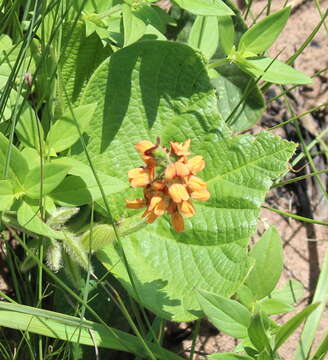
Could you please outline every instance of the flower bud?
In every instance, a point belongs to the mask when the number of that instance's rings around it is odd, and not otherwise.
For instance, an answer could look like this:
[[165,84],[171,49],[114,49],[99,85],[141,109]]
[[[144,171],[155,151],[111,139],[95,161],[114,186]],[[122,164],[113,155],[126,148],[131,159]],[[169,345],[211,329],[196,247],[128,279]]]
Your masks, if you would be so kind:
[[182,216],[177,212],[176,212],[171,215],[171,221],[174,228],[176,232],[183,232],[184,230],[184,220]]

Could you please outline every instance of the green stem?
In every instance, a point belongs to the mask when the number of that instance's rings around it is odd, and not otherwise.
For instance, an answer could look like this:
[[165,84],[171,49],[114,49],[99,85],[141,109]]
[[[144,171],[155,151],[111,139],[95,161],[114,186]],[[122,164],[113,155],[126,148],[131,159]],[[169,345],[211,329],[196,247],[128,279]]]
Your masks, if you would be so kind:
[[310,173],[302,176],[296,177],[295,178],[280,182],[271,186],[271,189],[274,188],[280,187],[285,185],[300,181],[301,180],[314,176],[322,174],[328,172],[328,169],[323,169],[325,170],[322,170]]
[[200,326],[200,324],[201,320],[199,319],[195,321],[195,326],[193,330],[192,339],[192,343],[189,358],[189,360],[192,360],[194,356],[195,352],[196,341],[199,334]]
[[288,120],[283,122],[268,129],[268,131],[270,131],[283,126],[287,124],[295,121],[321,108],[322,107],[326,106],[328,103],[328,101],[327,101],[323,103],[310,109],[309,110],[302,113],[300,115],[294,116]]
[[321,225],[328,226],[328,222],[325,222],[309,218],[304,217],[287,212],[277,209],[269,207],[263,205],[262,208],[264,208],[276,213],[292,218],[296,220],[305,222],[310,223],[317,224]]

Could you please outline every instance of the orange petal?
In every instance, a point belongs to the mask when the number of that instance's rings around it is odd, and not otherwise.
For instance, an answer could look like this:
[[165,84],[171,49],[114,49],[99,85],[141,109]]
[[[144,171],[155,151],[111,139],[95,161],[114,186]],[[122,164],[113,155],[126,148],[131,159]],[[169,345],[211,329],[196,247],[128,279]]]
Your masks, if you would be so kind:
[[190,171],[186,164],[183,163],[179,161],[175,163],[176,172],[177,176],[182,177],[188,176],[190,173]]
[[155,207],[153,211],[154,211],[155,215],[160,216],[164,215],[166,208],[167,210],[168,202],[164,199],[162,199]]
[[145,186],[150,183],[151,180],[150,175],[148,169],[145,169],[141,167],[133,169],[132,169],[128,172],[128,176],[130,183],[132,187],[141,187]]
[[128,171],[128,178],[130,179],[136,177],[145,173],[147,171],[144,168],[140,167],[136,168],[135,168]]
[[186,156],[190,155],[189,149],[191,141],[190,139],[189,139],[185,141],[184,144],[176,142],[170,142],[171,148],[171,149],[175,155],[180,156]]
[[177,212],[176,212],[171,215],[171,220],[173,227],[174,228],[176,232],[183,232],[184,230],[184,220],[182,216],[182,215]]
[[151,142],[147,140],[142,140],[144,141],[141,141],[135,145],[136,151],[142,154],[143,154],[148,150],[157,146]]
[[203,180],[195,176],[191,176],[188,181],[188,186],[191,190],[192,191],[200,191],[204,189],[206,189],[207,185]]
[[172,164],[169,164],[165,170],[165,179],[168,180],[172,180],[176,175],[176,168],[174,163],[170,163]]
[[148,211],[152,211],[155,207],[162,199],[162,197],[157,194],[155,196],[154,194],[150,201],[149,208],[148,206]]
[[193,216],[195,213],[196,212],[194,207],[190,201],[182,201],[181,205],[180,203],[179,206],[179,212],[184,216],[188,218]]
[[146,175],[141,175],[137,177],[130,179],[130,183],[132,187],[143,187],[149,184],[150,183],[150,179],[148,173],[147,175],[145,174]]
[[202,189],[204,190],[196,191],[195,191],[191,193],[191,197],[196,200],[202,201],[206,201],[209,200],[210,196],[210,194],[207,189]]
[[147,222],[148,223],[152,223],[156,220],[158,216],[153,212],[148,212],[145,217]]
[[181,184],[176,183],[171,185],[168,190],[169,194],[174,202],[179,203],[183,200],[187,200],[189,199],[189,195],[187,191],[185,186]]
[[126,207],[132,209],[137,209],[142,208],[146,206],[146,202],[145,199],[141,198],[138,198],[134,200],[126,200]]
[[195,174],[203,170],[205,166],[205,161],[204,161],[202,156],[198,155],[197,155],[188,160],[187,165],[191,172],[191,173]]

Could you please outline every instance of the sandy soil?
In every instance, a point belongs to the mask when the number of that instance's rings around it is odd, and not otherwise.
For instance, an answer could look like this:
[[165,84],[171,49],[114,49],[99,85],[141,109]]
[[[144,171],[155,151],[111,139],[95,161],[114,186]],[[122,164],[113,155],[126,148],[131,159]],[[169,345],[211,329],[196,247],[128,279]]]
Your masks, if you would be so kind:
[[[328,228],[321,225],[307,226],[302,223],[281,216],[263,208],[258,229],[259,234],[263,232],[268,224],[277,226],[284,243],[284,252],[285,262],[280,284],[284,284],[287,280],[295,279],[301,282],[305,288],[305,295],[298,305],[297,310],[303,309],[310,301],[323,259],[324,254],[328,247]],[[270,51],[270,56],[275,57],[280,52],[279,59],[285,61],[298,49],[320,21],[321,17],[314,1],[295,1],[291,16],[285,29]],[[283,189],[273,191],[266,202],[269,206],[296,213],[310,212],[313,218],[324,221],[328,221],[328,211],[327,202],[323,199],[316,183],[311,180],[305,183],[305,198],[309,199],[310,209],[302,204],[303,186],[299,189]],[[328,38],[326,29],[322,26],[320,30],[307,47],[294,63],[295,68],[311,76],[318,71],[328,67]],[[313,85],[297,89],[293,93],[294,97],[291,101],[297,114],[300,114],[327,101],[328,97],[328,72],[326,71],[319,77],[315,77]],[[196,348],[200,353],[198,359],[205,359],[205,354],[220,352],[232,351],[236,344],[235,340],[222,334],[215,333],[215,329],[209,324],[205,322],[201,326],[202,332]],[[302,118],[301,125],[310,138],[316,136],[328,126],[328,106],[319,112]],[[278,102],[271,105],[263,117],[262,122],[253,130],[256,132],[274,125],[278,122],[284,121],[288,115],[282,103]],[[292,360],[298,341],[301,328],[282,347],[280,353],[284,360]],[[315,346],[328,330],[328,311],[326,306],[316,337]],[[257,0],[253,5],[253,15],[258,14],[267,5],[267,0]],[[285,1],[275,0],[272,4],[272,10],[279,10]],[[315,161],[319,169],[327,168],[327,159]],[[276,320],[280,323],[287,321],[293,314],[288,314]],[[191,340],[187,339],[183,342],[182,349],[190,349]],[[322,0],[320,9],[328,9],[328,0]],[[277,128],[276,134],[286,137],[286,131]],[[188,330],[188,324],[182,324],[179,328]],[[322,176],[322,182],[327,185],[327,176]],[[328,137],[323,137],[324,144],[328,144]],[[278,88],[272,87],[275,93],[279,92]],[[309,171],[308,164],[304,170]]]

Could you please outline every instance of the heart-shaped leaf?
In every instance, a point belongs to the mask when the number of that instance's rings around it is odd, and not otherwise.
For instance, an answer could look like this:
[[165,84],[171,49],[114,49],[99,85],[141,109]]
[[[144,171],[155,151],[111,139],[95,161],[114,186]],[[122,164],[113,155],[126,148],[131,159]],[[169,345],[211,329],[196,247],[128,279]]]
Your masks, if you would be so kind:
[[[196,215],[186,221],[186,232],[176,234],[165,216],[152,224],[123,238],[122,243],[138,295],[134,291],[122,260],[118,244],[113,244],[98,253],[99,258],[137,299],[161,317],[178,321],[194,319],[203,315],[195,295],[195,286],[226,297],[232,295],[243,281],[249,269],[246,247],[250,237],[255,230],[260,205],[271,184],[271,180],[286,170],[286,163],[296,146],[265,131],[257,136],[245,135],[233,137],[218,112],[215,92],[210,83],[201,55],[185,45],[170,42],[148,41],[135,44],[117,52],[100,66],[90,80],[82,100],[84,104],[94,103],[96,98],[98,104],[93,121],[90,125],[87,147],[95,168],[112,176],[127,180],[127,170],[141,165],[141,161],[133,146],[142,139],[155,140],[159,135],[163,144],[173,141],[183,141],[190,138],[192,142],[192,151],[203,156],[207,165],[201,176],[207,181],[211,195],[210,201],[196,205]],[[109,197],[109,203],[113,216],[118,218],[126,214],[125,200],[137,197],[139,191],[131,190]],[[72,148],[78,158],[86,162],[82,147],[77,145]]]

